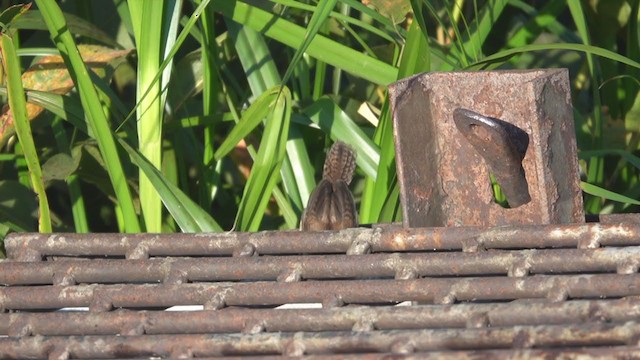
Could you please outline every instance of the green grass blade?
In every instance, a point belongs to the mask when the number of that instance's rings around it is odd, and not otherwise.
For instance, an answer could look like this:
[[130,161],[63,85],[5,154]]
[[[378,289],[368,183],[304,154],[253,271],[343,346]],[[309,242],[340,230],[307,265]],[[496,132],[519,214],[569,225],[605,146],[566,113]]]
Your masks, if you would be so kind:
[[379,217],[380,220],[377,222],[385,223],[389,223],[393,222],[400,221],[402,217],[401,202],[400,203],[399,185],[397,181],[397,176],[394,176],[390,183],[389,187],[390,189],[385,199],[380,212]]
[[[124,120],[125,122],[132,118],[133,114],[141,107],[141,101],[147,98],[158,81],[166,75],[169,71],[167,68],[171,65],[174,57],[180,49],[182,45],[189,35],[199,17],[209,3],[209,0],[203,0],[194,11],[175,40],[170,43],[172,45],[169,50],[165,52],[164,58],[150,84],[139,99],[135,107]],[[138,9],[139,5],[133,5],[146,0],[131,0],[129,2],[131,11],[137,11],[142,12],[142,10]],[[134,28],[137,26],[135,21],[133,24]],[[161,88],[166,90],[166,85]],[[121,124],[118,128],[124,125]]]
[[[262,34],[248,27],[239,25],[234,22],[228,21],[227,25],[248,80],[251,91],[255,97],[261,96],[272,87],[281,85],[281,80],[278,70]],[[281,169],[281,179],[286,191],[286,197],[275,196],[280,209],[295,207],[299,216],[306,199],[302,197],[301,190],[313,188],[315,184],[313,177],[313,168],[309,166],[308,156],[302,137],[292,137],[287,142],[287,156]],[[293,224],[292,228],[297,227],[297,221],[292,221],[287,211],[284,215],[288,225]],[[282,203],[285,198],[294,204]],[[294,169],[298,171],[297,175],[301,174],[304,176],[295,176]],[[289,134],[296,134],[295,127]],[[250,154],[253,149],[249,148]]]
[[[468,63],[465,50],[463,46],[463,40],[460,34],[452,38],[451,36],[446,30],[444,34],[451,43],[451,47],[450,52],[452,54],[445,57],[450,61],[444,61],[440,70],[449,70],[461,67]],[[447,29],[448,27],[442,16],[440,16],[432,3],[425,0],[420,0],[433,16],[441,29]],[[459,34],[459,30],[456,23],[453,27],[454,32]]]
[[164,177],[161,172],[140,153],[133,148],[124,141],[120,139],[120,144],[127,152],[133,161],[145,174],[156,189],[167,209],[183,232],[219,232],[223,230],[209,214],[193,201],[176,186]]
[[567,4],[565,0],[554,0],[550,1],[538,10],[532,6],[523,1],[515,1],[511,0],[510,4],[518,7],[529,14],[531,18],[510,37],[507,43],[507,47],[513,48],[523,46],[535,41],[541,33],[545,30],[549,31],[567,42],[576,42],[580,40],[557,20],[558,18],[566,8]]
[[[627,33],[627,46],[626,53],[627,57],[636,59],[640,58],[640,1],[635,1],[632,5]],[[626,114],[625,118],[630,120],[638,118],[638,108],[640,105],[640,92],[638,89],[637,85],[632,82],[625,82],[624,91],[626,95],[624,99],[624,107],[630,109]],[[640,78],[640,69],[625,69],[628,75],[633,78],[636,79]]]
[[507,0],[493,0],[488,2],[484,5],[480,19],[475,19],[469,30],[471,35],[464,41],[463,47],[467,53],[479,55],[484,44],[494,24],[502,14],[509,1]]
[[[203,116],[213,116],[216,111],[218,95],[224,90],[219,75],[219,66],[216,57],[218,53],[216,38],[214,13],[212,9],[208,8],[203,11],[201,18],[202,34],[200,41],[202,69],[202,76],[203,88],[202,92],[203,102]],[[219,166],[214,166],[214,144],[216,133],[216,127],[217,121],[205,126],[204,131],[202,164],[203,172],[202,184],[199,190],[199,202],[203,207],[207,208],[215,197],[219,183]]]
[[601,149],[599,150],[588,150],[579,152],[579,158],[581,159],[588,160],[593,157],[602,157],[608,155],[616,155],[621,157],[635,167],[640,170],[640,157],[634,155],[628,151],[617,149]]
[[263,137],[241,200],[236,220],[235,229],[241,231],[257,231],[263,218],[265,209],[279,178],[279,171],[286,154],[286,145],[291,115],[291,95],[288,88],[284,87],[274,105],[267,121]]
[[501,51],[486,57],[479,61],[470,65],[466,70],[477,70],[485,67],[490,64],[500,64],[512,57],[523,53],[535,51],[558,50],[569,50],[587,53],[599,56],[616,61],[635,68],[640,68],[640,63],[637,62],[627,57],[603,48],[581,44],[558,43],[560,44],[538,44],[528,45],[512,49],[509,49]]
[[244,112],[240,121],[232,130],[215,152],[214,159],[219,160],[233,150],[237,144],[256,128],[269,113],[278,97],[279,88],[273,88],[263,93],[245,112]]
[[[60,117],[72,124],[74,127],[93,138],[95,137],[88,127],[84,119],[84,112],[81,104],[78,98],[72,95],[70,96],[65,96],[42,91],[30,90],[26,92],[27,102],[40,106]],[[0,86],[0,95],[6,96],[7,92],[6,88]]]
[[424,9],[424,4],[422,0],[410,0],[410,2],[414,15],[416,22],[421,30],[425,39],[428,39],[428,27],[425,16]]
[[[591,127],[592,137],[592,145],[594,149],[598,149],[602,148],[603,134],[603,120],[600,88],[601,76],[599,66],[591,53],[586,53],[588,69],[592,85],[591,87],[594,105],[593,114],[593,126]],[[579,34],[584,45],[589,46],[591,41],[584,11],[580,0],[568,0],[567,3]],[[590,161],[587,170],[587,181],[592,184],[602,185],[604,182],[604,158],[594,157]],[[585,204],[588,211],[594,213],[601,211],[601,202],[597,200],[589,201],[588,198]]]
[[9,106],[13,115],[16,132],[23,149],[28,168],[33,189],[38,199],[39,205],[39,232],[47,233],[52,231],[51,219],[49,206],[38,155],[31,130],[31,125],[27,116],[26,101],[21,77],[20,62],[16,53],[13,38],[6,33],[1,33],[1,39],[2,63],[6,73]]
[[[281,214],[285,221],[286,225],[288,229],[293,229],[297,228],[298,224],[298,220],[300,216],[300,212],[293,209],[291,202],[291,197],[289,193],[285,194],[277,185],[273,189],[273,196],[277,203]],[[253,146],[249,146],[247,149],[252,159],[256,159],[257,155]],[[286,157],[282,163],[281,174],[285,173],[284,167],[288,166],[286,162],[287,158]],[[287,142],[287,147],[291,144],[291,140]],[[290,127],[289,132],[292,128]]]
[[361,217],[361,221],[366,223],[383,222],[389,222],[393,219],[381,217],[384,204],[391,201],[399,201],[399,198],[391,199],[389,193],[393,191],[391,180],[396,176],[395,157],[395,153],[391,113],[387,100],[382,110],[379,124],[374,135],[374,139],[375,143],[380,144],[380,155],[378,164],[376,168],[376,177],[368,177],[360,206]]
[[320,0],[307,26],[302,42],[297,48],[293,57],[289,64],[282,81],[283,86],[288,81],[298,63],[302,58],[302,56],[307,50],[316,35],[334,8],[338,0]]
[[0,12],[0,32],[6,32],[9,28],[16,29],[16,24],[19,20],[30,8],[32,4],[19,4],[17,5],[11,5],[1,11]]
[[[72,174],[65,179],[69,190],[69,195],[73,218],[74,220],[74,228],[76,233],[87,233],[90,231],[89,227],[84,199],[81,192],[80,185],[80,177],[76,174]],[[70,145],[64,128],[59,117],[58,119],[54,120],[51,127],[59,149],[61,153],[67,154],[69,156],[81,156],[78,154],[71,154]],[[79,153],[81,149],[77,148]]]
[[249,27],[243,26],[231,21],[227,21],[227,27],[232,38],[241,63],[244,70],[252,93],[256,97],[265,92],[272,87],[281,84],[281,79],[274,61],[262,34]]
[[636,205],[640,205],[640,201],[636,200],[620,194],[604,189],[595,185],[584,182],[581,182],[581,187],[584,192],[594,196],[600,197],[606,199],[623,203]]
[[[388,19],[381,17],[384,21],[385,29],[380,29],[380,24],[367,22],[341,13],[332,11],[329,16],[335,19],[341,23],[346,28],[351,28],[351,26],[356,26],[364,30],[390,42],[397,41],[397,28],[394,28],[392,23]],[[315,11],[316,6],[311,5],[291,0],[272,0],[272,2],[280,4],[292,8],[306,10],[311,12]],[[349,6],[348,1],[342,1],[343,5]],[[363,9],[360,5],[358,8]],[[365,8],[365,9],[372,10],[372,9]]]
[[289,164],[292,174],[292,178],[296,180],[297,188],[300,198],[300,204],[293,202],[300,207],[297,216],[300,216],[302,208],[306,206],[308,199],[316,185],[313,175],[314,169],[311,163],[304,140],[300,125],[296,124],[292,124],[289,131],[289,140],[287,143],[287,154],[289,162],[285,161],[285,164]]
[[117,200],[123,214],[123,224],[125,232],[140,232],[140,227],[121,162],[116,148],[115,143],[106,115],[103,110],[96,90],[89,75],[88,70],[83,62],[76,46],[72,35],[69,31],[61,11],[54,0],[35,0],[41,11],[50,33],[52,39],[56,44],[63,58],[78,89],[85,113],[92,131],[95,135],[103,158],[106,162],[109,175],[114,188]]
[[129,20],[131,21],[131,25],[136,44],[139,44],[141,40],[140,36],[142,33],[142,21],[144,8],[144,4],[145,0],[128,0],[127,2],[129,10]]
[[[316,35],[307,49],[307,54],[336,67],[377,84],[386,85],[396,80],[397,75],[397,69],[379,60],[374,59],[346,46],[320,35]],[[215,1],[210,5],[224,15],[239,23],[261,32],[265,35],[295,49],[299,47],[304,40],[305,32],[304,28],[263,10],[236,0]]]
[[[163,44],[167,41],[168,34],[166,22],[168,9],[173,1],[165,5],[165,1],[144,0],[142,6],[142,15],[140,33],[136,35],[138,52],[138,70],[137,99],[139,104],[137,118],[139,150],[149,161],[154,166],[159,169],[161,165],[162,145],[162,127],[164,115],[164,103],[162,93],[162,83],[155,81],[156,76],[160,71],[160,66],[164,52]],[[161,200],[154,187],[141,167],[139,175],[140,204],[147,231],[152,232],[161,232],[162,225]]]
[[371,7],[364,5],[361,1],[357,0],[341,0],[341,2],[350,7],[360,12],[367,17],[369,17],[379,23],[374,25],[380,28],[384,28],[389,34],[394,34],[398,37],[402,38],[406,37],[406,33],[405,29],[400,27],[396,26],[392,20],[386,17]]

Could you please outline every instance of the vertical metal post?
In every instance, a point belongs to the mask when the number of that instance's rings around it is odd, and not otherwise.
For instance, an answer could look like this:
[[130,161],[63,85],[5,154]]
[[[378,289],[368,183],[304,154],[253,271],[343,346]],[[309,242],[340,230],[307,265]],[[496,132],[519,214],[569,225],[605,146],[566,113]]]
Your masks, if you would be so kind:
[[[398,172],[405,227],[440,226],[575,223],[584,222],[584,218],[568,73],[567,69],[544,69],[546,70],[426,73],[402,80],[390,85],[390,96],[393,113]],[[530,193],[530,202],[526,196],[518,200],[517,207],[505,208],[495,202],[490,175],[499,180],[507,177],[492,172],[506,171],[517,175],[518,168],[525,171],[519,189],[511,184],[501,184],[516,194],[523,189]],[[521,164],[500,166],[516,147],[510,127],[525,135],[527,141]],[[457,118],[468,126],[467,135],[460,121],[454,122],[454,111]],[[488,121],[484,124],[476,121],[473,114]],[[470,136],[479,139],[475,144]]]

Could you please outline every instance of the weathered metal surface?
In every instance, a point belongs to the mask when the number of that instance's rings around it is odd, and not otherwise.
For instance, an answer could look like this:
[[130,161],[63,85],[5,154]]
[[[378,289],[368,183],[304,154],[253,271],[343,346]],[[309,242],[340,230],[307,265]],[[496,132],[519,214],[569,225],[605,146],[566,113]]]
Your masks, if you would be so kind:
[[[640,216],[602,216],[599,223],[479,227],[405,228],[398,225],[377,225],[373,227],[325,232],[278,232],[209,234],[52,234],[13,234],[4,239],[9,259],[0,263],[0,358],[75,358],[218,357],[305,355],[327,358],[543,358],[547,357],[584,358],[640,356],[640,272]],[[320,309],[286,309],[274,307],[291,303],[322,304]],[[175,305],[201,305],[203,310],[188,312],[163,311]],[[85,308],[89,311],[54,311],[63,308]]]
[[398,329],[489,328],[531,325],[565,325],[595,322],[622,323],[629,321],[640,321],[640,302],[636,299],[616,299],[612,300],[577,300],[562,302],[528,302],[522,301],[506,303],[483,304],[427,305],[380,307],[345,307],[322,309],[252,309],[228,308],[212,311],[167,312],[155,311],[72,312],[26,313],[0,314],[0,335],[19,336],[42,335],[48,336],[77,335],[135,335],[181,333],[186,334],[213,333],[295,332],[392,330]]
[[327,306],[340,306],[344,304],[369,304],[382,303],[391,304],[408,301],[438,304],[449,304],[459,301],[469,301],[531,299],[548,299],[552,301],[559,301],[607,296],[611,297],[640,296],[640,273],[628,274],[604,274],[560,275],[554,276],[542,275],[520,278],[504,277],[431,278],[398,280],[374,280],[278,282],[261,282],[170,284],[131,284],[21,287],[0,288],[0,308],[7,310],[25,310],[54,309],[66,307],[89,307],[93,311],[109,311],[115,308],[153,308],[177,305],[202,305],[207,309],[218,309],[227,306],[275,306],[290,303],[322,303]]
[[409,270],[417,277],[450,276],[474,276],[505,275],[519,277],[536,274],[555,274],[588,272],[635,273],[640,265],[640,245],[620,248],[573,249],[465,252],[372,254],[366,256],[333,255],[205,258],[155,258],[147,260],[70,260],[45,262],[36,267],[30,262],[0,262],[0,285],[70,285],[81,283],[155,282],[174,283],[216,281],[234,281],[250,279],[263,281],[285,279],[292,273],[299,279],[362,278],[366,277],[387,278],[399,278]]
[[[456,359],[463,360],[500,360],[504,359],[519,360],[546,360],[553,359],[576,360],[589,360],[593,359],[604,360],[637,359],[640,355],[640,350],[636,347],[615,346],[617,347],[569,349],[564,348],[558,349],[551,348],[542,350],[536,349],[516,350],[518,349],[502,350],[454,351],[442,351],[420,352],[408,354],[391,353],[375,354],[366,354],[350,355],[346,354],[334,355],[306,355],[304,359],[320,359],[327,360],[338,359],[352,360],[350,359],[373,360],[379,359],[390,360],[400,359],[409,360],[413,359],[426,360]],[[224,359],[260,359],[264,360],[273,359],[282,359],[282,356],[262,356],[258,357],[224,357]]]
[[[428,73],[402,80],[390,86],[390,98],[393,111],[397,164],[403,207],[404,223],[407,227],[481,225],[575,223],[584,222],[568,76],[566,69],[548,69],[546,70]],[[481,156],[464,137],[454,124],[453,113],[458,108],[468,109],[480,114],[505,121],[524,131],[529,136],[529,145],[522,161],[531,201],[517,208],[505,209],[495,203],[489,179],[490,170]]]
[[287,232],[178,234],[25,234],[17,233],[11,234],[4,240],[8,258],[23,261],[39,261],[48,256],[82,256],[125,257],[129,259],[144,259],[156,256],[243,256],[277,254],[312,254],[377,252],[453,250],[476,251],[488,249],[554,248],[561,247],[596,248],[600,246],[631,246],[640,245],[640,222],[634,220],[638,215],[621,217],[625,222],[619,222],[615,216],[606,217],[606,223],[597,223],[487,227],[464,227],[404,229],[396,225],[376,226],[371,229],[361,228],[338,231],[312,232],[291,231]]
[[575,325],[524,326],[506,328],[405,330],[393,330],[350,332],[227,334],[203,335],[88,336],[82,336],[65,338],[51,337],[0,338],[0,355],[7,357],[48,357],[53,352],[67,353],[71,358],[121,357],[132,356],[195,357],[233,355],[285,355],[298,356],[306,354],[341,353],[360,353],[383,352],[400,354],[445,349],[451,350],[529,348],[543,348],[578,347],[590,345],[611,346],[626,346],[635,345],[640,334],[640,324],[632,321],[622,324],[603,324],[599,323]]

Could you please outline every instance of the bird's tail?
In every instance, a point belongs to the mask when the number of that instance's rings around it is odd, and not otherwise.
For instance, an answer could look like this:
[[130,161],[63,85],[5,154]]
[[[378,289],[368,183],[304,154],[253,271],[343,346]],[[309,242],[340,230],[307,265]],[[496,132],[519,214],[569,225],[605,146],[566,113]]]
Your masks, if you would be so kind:
[[352,147],[338,140],[331,148],[328,153],[325,162],[323,172],[323,178],[335,182],[339,180],[344,181],[347,185],[351,182],[356,165],[356,152]]

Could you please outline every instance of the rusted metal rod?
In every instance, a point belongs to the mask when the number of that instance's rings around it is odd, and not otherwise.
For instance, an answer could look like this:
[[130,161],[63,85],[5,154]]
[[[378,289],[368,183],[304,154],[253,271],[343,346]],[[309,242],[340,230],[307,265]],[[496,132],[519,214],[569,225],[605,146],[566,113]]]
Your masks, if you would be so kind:
[[[320,359],[327,360],[342,359],[349,360],[353,359],[366,360],[388,359],[419,360],[434,360],[449,359],[472,360],[482,359],[485,360],[500,360],[504,359],[519,360],[547,360],[552,359],[579,360],[588,360],[592,359],[605,360],[634,359],[640,357],[640,350],[636,347],[613,347],[599,348],[564,349],[550,348],[543,349],[513,350],[490,350],[468,351],[440,351],[420,352],[408,354],[367,354],[349,355],[345,354],[337,355],[331,355],[305,356],[305,359]],[[260,360],[267,360],[280,359],[280,357],[268,357],[259,357]],[[241,359],[246,360],[246,357],[226,357],[218,359]],[[258,357],[251,357],[251,359],[257,359]]]
[[403,229],[398,226],[384,226],[371,229],[362,228],[323,232],[301,232],[297,231],[283,232],[237,233],[180,234],[56,234],[52,235],[13,233],[4,240],[9,259],[25,261],[39,261],[46,256],[86,256],[95,255],[143,259],[152,256],[220,256],[266,254],[358,253],[357,249],[376,252],[454,250],[476,251],[483,249],[546,248],[565,247],[596,248],[600,246],[640,245],[640,224],[636,222],[620,223],[590,223],[582,224],[511,226],[487,228],[473,227],[431,228]]
[[[305,359],[312,360],[318,359],[327,360],[350,360],[354,359],[363,360],[376,360],[380,359],[387,360],[393,359],[414,360],[434,360],[449,359],[472,360],[482,359],[487,360],[500,360],[504,359],[521,360],[545,360],[561,358],[567,360],[589,360],[593,359],[600,360],[634,359],[640,357],[640,350],[636,347],[628,347],[623,347],[587,348],[573,349],[567,348],[559,349],[555,348],[519,350],[490,350],[468,351],[441,351],[419,352],[408,354],[390,354],[386,353],[378,354],[364,354],[350,355],[346,354],[334,355],[311,355],[305,356]],[[217,357],[217,359],[234,360],[243,360],[252,359],[269,360],[279,359],[283,358],[279,356],[239,357]]]
[[452,303],[456,301],[505,300],[529,298],[545,298],[556,301],[604,296],[619,297],[640,295],[640,274],[619,275],[613,274],[565,275],[552,276],[540,275],[521,278],[482,277],[476,278],[433,278],[401,280],[308,281],[287,283],[277,282],[159,285],[94,285],[18,287],[0,288],[0,307],[6,310],[48,309],[90,306],[93,311],[105,311],[121,307],[127,308],[164,307],[179,305],[203,305],[207,309],[217,309],[225,306],[278,305],[290,303],[323,303],[327,305],[386,303],[409,301],[443,304]]
[[119,311],[102,313],[82,312],[20,313],[0,314],[0,335],[18,336],[49,335],[119,335],[221,333],[241,332],[246,333],[312,331],[354,331],[441,328],[490,328],[523,325],[577,324],[591,322],[621,323],[628,321],[640,321],[640,301],[629,299],[609,300],[578,300],[553,303],[545,301],[535,302],[519,302],[486,304],[426,305],[387,307],[351,307],[320,309],[247,309],[229,308],[213,311],[174,312],[168,311],[151,311],[147,312]]
[[147,260],[68,260],[44,262],[35,268],[31,262],[0,262],[0,284],[7,285],[49,284],[60,285],[71,285],[77,283],[158,282],[169,283],[215,281],[231,281],[247,279],[260,280],[286,279],[290,275],[303,279],[317,279],[371,277],[400,277],[409,270],[414,276],[495,275],[525,276],[529,274],[595,272],[635,273],[640,265],[640,247],[612,248],[500,251],[467,253],[455,252],[411,254],[371,254],[365,257],[341,255],[245,257],[209,258],[155,258]]
[[66,353],[73,358],[128,356],[183,356],[259,355],[295,355],[329,353],[335,354],[388,352],[403,353],[437,350],[479,350],[516,348],[520,349],[553,347],[612,346],[634,345],[640,334],[640,325],[634,321],[621,324],[597,324],[534,326],[482,329],[399,330],[359,332],[289,333],[277,333],[213,335],[156,335],[134,336],[82,336],[65,338],[57,337],[38,337],[0,338],[0,357],[47,357],[53,353]]

